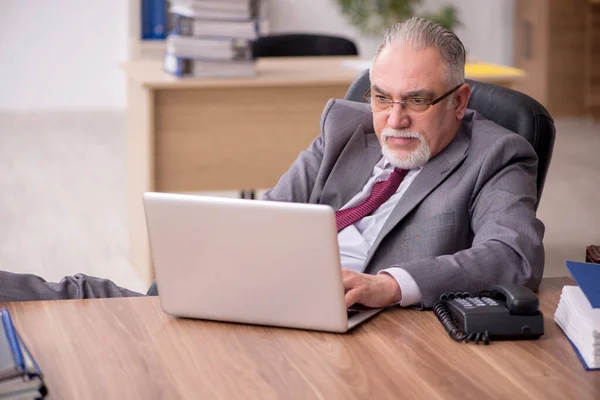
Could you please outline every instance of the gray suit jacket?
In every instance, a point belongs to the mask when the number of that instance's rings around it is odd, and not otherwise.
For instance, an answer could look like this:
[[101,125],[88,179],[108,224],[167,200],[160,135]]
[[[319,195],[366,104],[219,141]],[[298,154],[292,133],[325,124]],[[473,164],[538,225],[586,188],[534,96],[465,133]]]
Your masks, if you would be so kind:
[[110,280],[79,274],[66,277],[59,282],[47,282],[40,277],[30,274],[20,274],[0,271],[0,301],[5,302],[19,301],[42,300],[80,299],[93,298],[120,297],[131,297],[142,296],[142,294],[118,286]]
[[[431,307],[441,293],[449,291],[479,292],[500,283],[519,283],[536,290],[542,278],[544,262],[543,238],[544,226],[535,215],[537,157],[533,148],[524,138],[484,118],[474,111],[467,110],[456,138],[440,153],[428,162],[409,187],[387,221],[367,256],[365,272],[376,273],[382,269],[394,266],[402,267],[412,276],[420,289],[424,307]],[[266,200],[325,204],[338,210],[363,188],[382,155],[379,142],[374,132],[371,112],[367,105],[343,100],[329,100],[321,119],[321,134],[298,158],[273,189],[265,194]]]

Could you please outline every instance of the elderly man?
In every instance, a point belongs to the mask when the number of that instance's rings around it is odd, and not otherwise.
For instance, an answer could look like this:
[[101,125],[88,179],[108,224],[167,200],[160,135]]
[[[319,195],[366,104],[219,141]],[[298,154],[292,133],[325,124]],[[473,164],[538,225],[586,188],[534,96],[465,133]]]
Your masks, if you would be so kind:
[[524,138],[501,127],[466,108],[471,90],[464,80],[465,49],[455,34],[426,20],[413,18],[388,30],[376,54],[371,72],[371,89],[365,96],[371,108],[358,103],[336,100],[329,101],[322,116],[322,133],[296,161],[266,198],[270,200],[327,204],[337,210],[338,236],[347,304],[360,303],[374,308],[391,304],[432,306],[441,293],[448,291],[480,291],[501,283],[520,283],[537,290],[543,274],[544,254],[542,242],[544,226],[535,216],[537,157],[532,147]]
[[[273,189],[266,193],[265,200],[326,204],[335,208],[347,306],[358,303],[373,307],[393,305],[431,307],[441,293],[448,291],[480,291],[500,283],[520,283],[536,290],[541,280],[544,262],[543,238],[544,226],[535,216],[537,157],[531,145],[522,137],[499,126],[466,108],[471,90],[464,80],[465,49],[455,34],[427,20],[414,18],[388,29],[375,56],[371,74],[371,89],[364,97],[370,105],[333,99],[327,104],[321,119],[322,133],[298,158]],[[81,276],[58,283],[45,283],[36,277],[14,275],[0,279],[10,283],[13,295],[29,289],[29,298],[52,298],[133,295],[107,281]],[[0,282],[0,297],[6,296]]]

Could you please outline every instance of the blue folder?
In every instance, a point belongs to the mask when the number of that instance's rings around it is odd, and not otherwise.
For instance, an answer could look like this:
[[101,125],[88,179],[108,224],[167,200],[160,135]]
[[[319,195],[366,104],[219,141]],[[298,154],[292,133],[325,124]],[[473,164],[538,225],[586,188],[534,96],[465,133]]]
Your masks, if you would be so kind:
[[566,261],[566,265],[573,277],[587,298],[593,308],[600,308],[600,264],[570,261]]
[[9,311],[5,308],[0,309],[0,399],[9,398],[30,399],[41,399],[45,397],[48,392],[44,382],[42,372],[22,340],[14,326]]
[[168,18],[166,0],[141,0],[141,37],[145,40],[163,40],[166,38]]
[[[571,261],[566,261],[566,265],[571,274],[593,308],[596,309],[600,308],[600,264]],[[586,370],[590,370],[575,345],[569,340],[576,353]],[[600,368],[592,368],[595,370],[600,370]]]

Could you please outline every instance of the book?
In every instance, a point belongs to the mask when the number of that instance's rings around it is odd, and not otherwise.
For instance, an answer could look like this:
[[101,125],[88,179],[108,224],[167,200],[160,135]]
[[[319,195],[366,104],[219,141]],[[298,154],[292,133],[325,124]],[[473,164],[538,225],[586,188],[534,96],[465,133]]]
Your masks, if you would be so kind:
[[0,311],[2,322],[2,328],[0,334],[0,399],[40,399],[45,397],[48,392],[44,382],[42,373],[36,362],[14,327],[8,310],[4,308]]
[[212,1],[196,0],[192,1],[188,0],[171,0],[169,8],[169,12],[175,14],[188,17],[200,19],[233,20],[248,20],[258,17],[260,13],[260,0],[238,0]]
[[170,34],[167,38],[166,45],[166,52],[182,58],[194,58],[229,60],[247,60],[252,58],[252,42],[248,40],[231,38],[202,38]]
[[579,286],[567,286],[563,287],[558,305],[554,316],[555,322],[559,325],[566,335],[585,368],[589,370],[600,369],[600,264],[566,261],[567,267]]
[[254,6],[254,0],[170,0],[170,5],[185,6],[197,9],[205,9],[229,11],[234,11],[247,10]]
[[164,70],[167,72],[179,77],[212,78],[252,77],[256,75],[256,69],[254,60],[242,60],[238,61],[224,60],[217,60],[195,59],[178,57],[172,54],[166,53],[164,63]]
[[149,40],[158,40],[166,38],[167,28],[167,8],[165,0],[141,0],[141,26],[142,30],[141,35],[142,39]]
[[258,39],[258,24],[256,20],[240,21],[223,21],[201,20],[178,15],[175,16],[174,33],[181,36],[212,37],[225,37],[252,40]]

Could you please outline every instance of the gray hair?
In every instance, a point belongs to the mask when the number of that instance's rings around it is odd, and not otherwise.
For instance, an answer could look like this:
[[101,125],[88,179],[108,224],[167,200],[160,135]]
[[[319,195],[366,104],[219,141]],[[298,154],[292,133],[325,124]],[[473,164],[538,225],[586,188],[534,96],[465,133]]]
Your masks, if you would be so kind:
[[443,79],[451,89],[465,82],[465,76],[464,72],[466,55],[464,46],[456,34],[440,25],[419,17],[413,17],[401,23],[397,23],[385,31],[381,42],[374,57],[373,62],[374,62],[382,50],[387,46],[392,44],[409,47],[413,49],[436,48],[446,66]]

